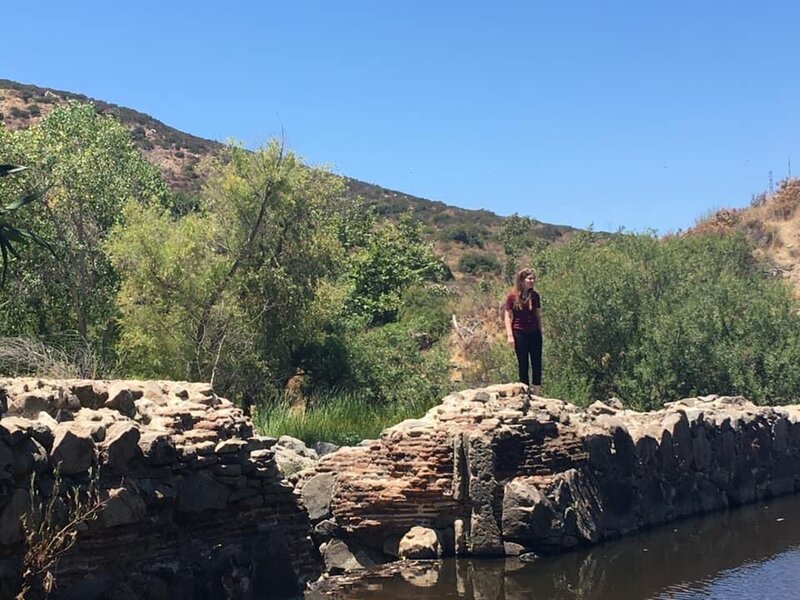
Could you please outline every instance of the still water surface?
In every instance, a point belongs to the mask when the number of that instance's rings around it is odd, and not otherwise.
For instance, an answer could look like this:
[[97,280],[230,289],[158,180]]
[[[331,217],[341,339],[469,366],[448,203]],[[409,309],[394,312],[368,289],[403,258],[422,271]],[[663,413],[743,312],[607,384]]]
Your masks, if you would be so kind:
[[331,597],[341,600],[413,599],[508,600],[572,599],[591,600],[617,599],[645,600],[753,599],[776,600],[800,599],[800,495],[765,502],[723,513],[685,520],[593,548],[527,563],[516,560],[450,560],[409,565],[407,569],[390,577],[365,578],[348,590],[338,592]]

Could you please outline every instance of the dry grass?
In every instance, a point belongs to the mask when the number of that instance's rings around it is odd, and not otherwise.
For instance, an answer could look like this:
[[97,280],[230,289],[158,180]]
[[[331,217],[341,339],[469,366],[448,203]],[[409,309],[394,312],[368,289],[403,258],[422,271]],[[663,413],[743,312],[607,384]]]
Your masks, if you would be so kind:
[[103,378],[111,371],[95,353],[77,340],[66,340],[64,344],[72,349],[70,353],[46,343],[40,339],[27,337],[0,337],[0,372],[9,376],[27,376],[57,378]]
[[56,378],[72,378],[77,376],[77,369],[68,359],[65,353],[42,342],[33,338],[13,337],[1,337],[0,342],[0,369],[4,373],[15,376],[44,376]]
[[692,234],[741,232],[754,243],[759,254],[769,260],[774,266],[775,270],[787,279],[795,290],[795,294],[800,298],[800,209],[800,179],[789,179],[781,182],[776,192],[772,194],[762,194],[754,197],[749,207],[741,209],[721,209],[701,220],[687,233]]
[[477,285],[464,291],[454,309],[453,330],[449,339],[449,343],[453,381],[469,386],[476,386],[510,380],[513,354],[505,344],[505,337],[501,306],[507,287],[501,280],[495,279],[489,284]]
[[21,590],[16,599],[47,598],[53,591],[55,583],[53,572],[60,558],[73,547],[77,541],[79,533],[89,521],[96,519],[104,505],[98,490],[96,472],[90,479],[90,483],[85,490],[73,488],[62,493],[60,472],[55,470],[53,487],[49,497],[45,499],[37,490],[35,476],[31,477],[29,489],[30,508],[22,518],[22,525],[25,537],[25,549]]

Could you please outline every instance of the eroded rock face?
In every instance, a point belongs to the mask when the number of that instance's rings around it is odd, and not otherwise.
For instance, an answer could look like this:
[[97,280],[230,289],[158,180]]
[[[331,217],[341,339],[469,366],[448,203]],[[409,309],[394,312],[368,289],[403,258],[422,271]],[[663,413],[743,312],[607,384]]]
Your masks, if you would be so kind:
[[352,448],[344,448],[322,457],[313,469],[302,472],[298,486],[313,502],[312,522],[324,524],[328,538],[344,540],[352,553],[357,546],[383,552],[385,561],[398,556],[401,539],[410,547],[422,531],[432,531],[440,544],[437,554],[488,555],[556,552],[609,539],[687,515],[706,512],[800,489],[800,407],[759,407],[740,397],[685,398],[649,414],[622,409],[620,401],[597,402],[583,410],[560,400],[527,397],[521,385],[503,385],[449,395],[421,419],[408,420],[382,432],[380,438]]
[[[216,396],[207,384],[166,382],[0,379],[0,392],[8,409],[0,422],[0,564],[0,573],[21,573],[22,533],[20,518],[30,507],[29,486],[33,474],[37,498],[46,500],[52,492],[54,468],[59,468],[62,492],[72,488],[86,489],[94,475],[103,504],[96,519],[88,522],[75,547],[58,562],[56,597],[129,597],[220,598],[233,593],[237,597],[288,597],[300,592],[308,580],[317,578],[323,566],[309,539],[310,524],[298,496],[277,469],[273,447],[276,440],[253,435],[252,423],[231,402]],[[14,597],[15,577],[0,578],[0,597]]]

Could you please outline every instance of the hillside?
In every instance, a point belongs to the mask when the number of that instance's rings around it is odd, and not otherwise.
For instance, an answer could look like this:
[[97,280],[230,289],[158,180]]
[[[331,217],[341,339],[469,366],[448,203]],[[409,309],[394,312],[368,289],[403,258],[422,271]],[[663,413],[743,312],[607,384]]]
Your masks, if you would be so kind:
[[[161,169],[165,179],[174,190],[187,194],[197,193],[204,180],[204,161],[224,147],[220,143],[177,130],[146,114],[77,93],[57,90],[0,79],[0,121],[10,129],[27,128],[55,105],[71,99],[93,103],[100,113],[113,115],[129,128],[132,138],[146,158]],[[410,211],[423,225],[426,236],[445,257],[452,270],[458,275],[459,260],[466,254],[489,255],[501,260],[502,252],[497,235],[506,218],[486,210],[470,210],[407,194],[345,176],[346,187],[350,195],[360,197],[374,208],[379,216],[391,219]],[[782,181],[775,193],[756,196],[749,207],[738,209],[722,209],[701,220],[686,233],[741,231],[755,244],[760,254],[771,260],[776,270],[789,279],[800,295],[800,221],[800,179]],[[530,237],[552,242],[564,238],[578,230],[572,227],[550,224],[531,219]]]
[[[0,120],[10,129],[24,128],[35,122],[55,105],[71,99],[93,103],[99,113],[113,115],[129,128],[132,138],[146,158],[161,169],[165,179],[174,190],[188,194],[198,192],[204,177],[204,160],[218,152],[223,146],[218,142],[201,138],[175,129],[150,116],[140,112],[75,93],[51,89],[0,79]],[[423,225],[426,236],[445,257],[452,271],[457,273],[459,261],[465,253],[488,255],[500,259],[503,251],[496,237],[505,218],[486,210],[469,210],[414,196],[348,177],[344,177],[348,193],[362,198],[375,208],[378,215],[391,219],[410,210]],[[578,230],[572,227],[549,224],[531,219],[530,236],[552,242]]]
[[723,209],[698,222],[688,233],[704,233],[711,232],[726,233],[736,231],[743,233],[756,246],[758,254],[767,258],[778,272],[790,281],[797,295],[800,296],[800,228],[800,179],[787,179],[780,182],[775,193],[755,196],[749,206],[741,209]]

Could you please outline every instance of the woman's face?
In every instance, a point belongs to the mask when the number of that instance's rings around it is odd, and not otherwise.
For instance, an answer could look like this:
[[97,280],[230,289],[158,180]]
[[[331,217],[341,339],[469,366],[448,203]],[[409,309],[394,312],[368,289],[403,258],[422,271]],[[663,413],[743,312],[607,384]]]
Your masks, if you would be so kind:
[[528,274],[522,281],[523,286],[522,286],[524,290],[529,290],[533,288],[536,280],[535,274]]

